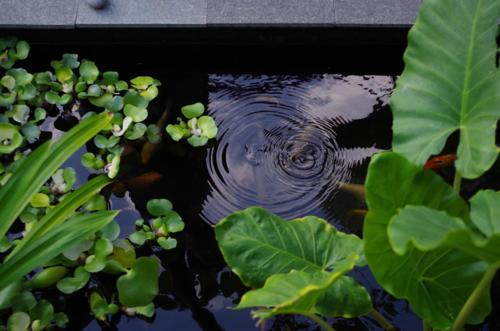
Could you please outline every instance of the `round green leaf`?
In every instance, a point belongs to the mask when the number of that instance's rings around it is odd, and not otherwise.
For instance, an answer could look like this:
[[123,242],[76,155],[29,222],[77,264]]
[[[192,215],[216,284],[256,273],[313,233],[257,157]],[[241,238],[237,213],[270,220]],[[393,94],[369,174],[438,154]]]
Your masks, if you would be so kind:
[[14,312],[20,311],[27,312],[29,311],[36,306],[37,302],[34,296],[31,292],[27,291],[24,292],[20,293],[13,299],[13,301],[12,308]]
[[27,42],[23,41],[19,41],[16,45],[16,58],[20,60],[23,60],[27,58],[29,54],[30,48],[29,44]]
[[50,197],[47,195],[43,193],[36,193],[32,198],[30,202],[31,206],[36,208],[40,208],[49,207],[50,205]]
[[182,220],[181,216],[176,212],[174,211],[170,211],[164,218],[164,223],[167,228],[169,233],[175,233],[184,230],[185,225]]
[[190,145],[194,147],[198,147],[203,146],[208,142],[208,138],[205,136],[196,136],[194,135],[190,137],[187,140]]
[[129,127],[125,134],[125,137],[130,140],[135,140],[140,138],[143,137],[147,129],[146,125],[142,123],[135,123],[134,125]]
[[26,139],[29,143],[33,143],[39,139],[41,132],[40,127],[32,123],[28,123],[21,128],[21,132]]
[[84,81],[88,84],[93,84],[97,78],[99,74],[99,71],[97,67],[94,62],[86,60],[83,60],[80,66],[79,70],[80,74]]
[[73,77],[74,76],[73,71],[68,67],[62,66],[58,68],[57,68],[55,72],[57,80],[62,83],[64,83],[70,81]]
[[96,194],[86,202],[82,207],[88,211],[93,211],[106,210],[107,208],[107,203],[106,199],[103,195],[99,194]]
[[152,199],[147,202],[147,209],[149,213],[153,216],[163,216],[168,214],[172,209],[172,204],[169,200],[165,199]]
[[8,318],[7,325],[7,330],[10,331],[27,331],[29,330],[30,322],[31,322],[30,317],[27,313],[23,312],[15,312]]
[[0,123],[0,154],[8,154],[13,152],[16,148],[20,147],[23,141],[23,137],[19,132],[17,127],[10,124]]
[[118,82],[118,78],[119,76],[118,72],[110,71],[108,71],[103,73],[103,79],[101,83],[105,85],[110,85],[114,84]]
[[158,244],[164,249],[167,250],[174,249],[177,245],[177,240],[173,238],[172,238],[161,237],[157,239]]
[[147,88],[154,82],[153,78],[149,76],[139,76],[131,80],[132,86],[135,88],[143,90]]
[[202,103],[198,102],[190,105],[185,106],[181,108],[181,111],[184,116],[189,119],[195,118],[200,116],[204,113],[205,109],[205,107]]
[[149,238],[148,234],[144,231],[143,230],[139,230],[139,231],[134,232],[129,235],[129,240],[133,243],[140,246],[141,245],[143,245]]
[[16,84],[15,78],[9,75],[4,75],[0,80],[0,85],[1,85],[9,90],[13,90],[15,88]]
[[209,139],[215,138],[217,134],[218,130],[218,129],[215,122],[213,118],[209,116],[203,116],[198,119],[198,126],[202,131],[202,135],[208,138]]
[[132,118],[134,122],[140,122],[144,121],[147,117],[148,113],[147,109],[143,108],[140,108],[130,104],[126,104],[124,107],[124,114],[127,116]]
[[90,273],[86,271],[83,266],[79,266],[79,267],[75,269],[74,276],[72,277],[67,277],[60,280],[57,284],[57,288],[63,293],[68,294],[73,293],[84,287],[90,279]]
[[54,266],[56,267],[51,267],[43,269],[42,271],[38,273],[31,279],[30,284],[33,288],[44,288],[49,287],[57,283],[61,278],[65,276],[68,271],[67,267],[58,266]]
[[131,269],[127,274],[120,277],[117,281],[117,285],[119,300],[123,305],[130,307],[144,306],[152,302],[152,301],[158,293],[158,280],[160,265],[158,259],[151,257],[141,257],[135,261]]
[[183,128],[179,125],[168,124],[166,128],[166,131],[169,135],[174,141],[178,141],[180,140],[187,135],[189,136],[189,132],[187,129]]

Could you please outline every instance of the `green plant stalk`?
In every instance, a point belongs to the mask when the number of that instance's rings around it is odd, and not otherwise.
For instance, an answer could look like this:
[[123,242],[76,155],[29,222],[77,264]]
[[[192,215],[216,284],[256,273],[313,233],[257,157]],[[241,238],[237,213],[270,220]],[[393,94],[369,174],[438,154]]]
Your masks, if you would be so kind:
[[458,315],[450,331],[462,331],[465,325],[468,318],[479,301],[488,290],[490,286],[491,282],[497,271],[500,267],[500,262],[497,262],[489,267],[484,275],[465,303]]
[[322,328],[326,331],[335,331],[335,329],[330,326],[327,322],[322,319],[322,318],[315,314],[302,314],[305,316],[309,318],[315,322]]
[[389,331],[393,331],[397,330],[394,326],[387,321],[382,314],[379,313],[376,309],[372,307],[372,308],[370,311],[369,315],[379,323],[384,329],[385,330]]
[[432,327],[425,321],[423,321],[423,331],[432,331]]
[[453,186],[454,190],[458,193],[460,193],[461,185],[461,175],[460,173],[456,168],[454,177]]
[[50,230],[63,223],[74,214],[76,209],[82,205],[101,190],[105,186],[111,182],[106,175],[100,175],[87,182],[75,191],[67,195],[64,200],[58,203],[55,208],[52,209],[40,220],[36,224],[16,246],[14,250],[7,256],[6,261],[16,254],[20,249],[37,238],[45,234]]

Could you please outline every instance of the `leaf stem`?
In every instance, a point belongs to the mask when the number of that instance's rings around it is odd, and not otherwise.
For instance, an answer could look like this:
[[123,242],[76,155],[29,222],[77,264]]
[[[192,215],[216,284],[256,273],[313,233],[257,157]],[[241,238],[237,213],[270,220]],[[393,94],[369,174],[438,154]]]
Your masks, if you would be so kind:
[[432,331],[432,329],[430,325],[431,324],[429,324],[425,321],[423,321],[423,331]]
[[336,331],[330,325],[319,316],[315,314],[303,314],[306,316],[317,323],[322,328],[326,331]]
[[490,286],[491,282],[497,271],[500,267],[500,262],[498,262],[489,266],[489,267],[465,303],[458,315],[450,331],[462,331],[466,322],[468,318],[479,301],[483,296]]
[[461,180],[462,180],[460,172],[457,170],[455,170],[454,180],[453,182],[453,186],[454,190],[458,193],[460,193],[461,185]]
[[389,322],[385,319],[385,317],[374,308],[372,306],[372,308],[369,313],[369,315],[379,323],[384,329],[384,330],[391,331],[396,331],[397,329]]

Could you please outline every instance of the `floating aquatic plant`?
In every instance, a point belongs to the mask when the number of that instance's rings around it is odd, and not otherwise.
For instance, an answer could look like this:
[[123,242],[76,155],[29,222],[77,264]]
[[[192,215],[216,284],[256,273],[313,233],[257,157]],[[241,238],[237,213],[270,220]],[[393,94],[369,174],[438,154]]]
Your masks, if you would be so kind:
[[212,116],[202,115],[205,111],[205,106],[201,103],[196,103],[194,104],[185,106],[181,108],[181,112],[186,119],[188,119],[187,123],[180,117],[177,118],[178,124],[170,124],[166,127],[166,131],[175,142],[185,138],[192,147],[205,146],[209,140],[216,137],[218,130],[217,126]]

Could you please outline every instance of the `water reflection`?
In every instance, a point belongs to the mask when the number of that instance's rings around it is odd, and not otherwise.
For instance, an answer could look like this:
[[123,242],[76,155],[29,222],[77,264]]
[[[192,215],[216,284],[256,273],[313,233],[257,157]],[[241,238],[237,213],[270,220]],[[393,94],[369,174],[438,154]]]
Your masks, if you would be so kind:
[[[376,113],[386,105],[388,96],[393,86],[393,78],[386,76],[365,76],[319,75],[297,76],[237,75],[209,75],[209,112],[216,120],[219,126],[218,144],[209,150],[206,161],[209,174],[209,192],[203,204],[201,215],[204,220],[213,224],[234,211],[253,205],[260,205],[285,218],[289,219],[311,214],[332,220],[339,217],[338,209],[332,207],[338,192],[339,184],[359,180],[357,172],[372,154],[388,147],[385,138],[380,132],[368,132],[348,130],[356,122],[372,122]],[[362,136],[362,139],[350,139],[350,135]]]

